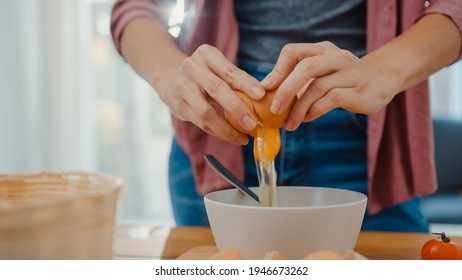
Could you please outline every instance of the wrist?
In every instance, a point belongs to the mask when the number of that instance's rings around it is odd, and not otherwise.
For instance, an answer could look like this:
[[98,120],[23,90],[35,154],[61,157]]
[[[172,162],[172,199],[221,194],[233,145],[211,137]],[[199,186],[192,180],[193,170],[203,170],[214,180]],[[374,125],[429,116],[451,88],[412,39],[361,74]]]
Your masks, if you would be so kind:
[[161,95],[165,92],[168,85],[181,65],[182,61],[187,57],[183,53],[179,52],[173,55],[168,59],[168,63],[164,63],[163,65],[157,65],[153,70],[148,76],[147,78],[152,87]]
[[384,55],[377,53],[372,52],[361,59],[368,67],[370,69],[372,69],[371,73],[375,73],[376,79],[377,80],[385,99],[391,100],[396,95],[404,90],[403,86],[405,82],[405,75],[404,70],[401,63],[397,63],[397,62],[389,58],[388,55]]

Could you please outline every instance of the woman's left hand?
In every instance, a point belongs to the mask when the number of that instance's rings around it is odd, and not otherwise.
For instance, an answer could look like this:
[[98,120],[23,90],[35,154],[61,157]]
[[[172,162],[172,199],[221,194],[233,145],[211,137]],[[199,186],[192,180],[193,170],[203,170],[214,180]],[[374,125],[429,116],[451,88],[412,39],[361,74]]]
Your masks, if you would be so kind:
[[336,108],[343,108],[354,113],[371,114],[380,110],[386,106],[398,92],[401,85],[397,75],[386,67],[386,62],[381,63],[365,58],[360,59],[348,51],[341,49],[329,42],[288,44],[284,47],[273,70],[261,83],[268,90],[278,88],[276,95],[270,110],[275,114],[283,112],[289,105],[296,94],[299,98],[292,109],[286,124],[287,130],[294,130],[303,122],[311,121]]

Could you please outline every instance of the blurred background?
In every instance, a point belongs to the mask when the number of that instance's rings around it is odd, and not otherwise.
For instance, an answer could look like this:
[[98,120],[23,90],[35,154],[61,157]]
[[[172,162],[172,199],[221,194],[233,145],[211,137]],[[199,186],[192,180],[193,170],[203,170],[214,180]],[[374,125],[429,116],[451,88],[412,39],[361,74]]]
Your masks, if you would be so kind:
[[[103,172],[120,176],[125,182],[118,213],[118,223],[173,224],[167,181],[167,160],[173,133],[168,109],[145,81],[138,77],[115,51],[109,31],[110,13],[114,0],[0,0],[0,173],[24,173],[28,172],[78,170]],[[462,121],[462,63],[456,63],[431,77],[432,101],[432,111],[435,117]]]

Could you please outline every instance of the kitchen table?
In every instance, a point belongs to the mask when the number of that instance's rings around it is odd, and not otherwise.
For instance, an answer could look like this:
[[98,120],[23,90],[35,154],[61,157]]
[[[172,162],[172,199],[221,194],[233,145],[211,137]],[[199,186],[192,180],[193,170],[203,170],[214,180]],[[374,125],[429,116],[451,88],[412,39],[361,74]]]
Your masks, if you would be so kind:
[[[143,225],[145,226],[130,226],[126,225],[117,227],[114,243],[114,259],[162,259],[166,260],[179,259],[206,259],[216,252],[215,243],[211,231],[209,227],[177,227],[155,226]],[[413,259],[420,260],[420,249],[427,240],[437,237],[429,234],[415,233],[381,232],[361,232],[356,245],[355,250],[370,259],[390,260]],[[451,239],[462,245],[462,236],[451,236]]]

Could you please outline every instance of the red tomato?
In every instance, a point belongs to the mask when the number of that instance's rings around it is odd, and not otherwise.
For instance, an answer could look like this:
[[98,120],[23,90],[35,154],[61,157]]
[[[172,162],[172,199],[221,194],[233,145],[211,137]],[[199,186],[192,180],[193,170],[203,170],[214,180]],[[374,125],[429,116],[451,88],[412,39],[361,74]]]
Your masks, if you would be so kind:
[[426,242],[423,246],[421,252],[421,258],[424,260],[462,260],[462,247],[456,243],[451,241],[444,232],[440,233],[433,233],[441,236],[437,239],[433,239]]

